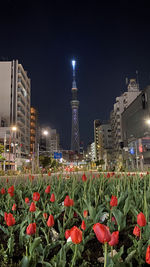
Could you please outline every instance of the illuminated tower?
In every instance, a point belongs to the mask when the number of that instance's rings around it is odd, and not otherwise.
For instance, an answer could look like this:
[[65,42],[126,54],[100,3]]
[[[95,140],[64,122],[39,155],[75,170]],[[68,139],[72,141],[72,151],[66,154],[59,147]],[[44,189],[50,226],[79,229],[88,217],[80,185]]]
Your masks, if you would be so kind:
[[77,89],[75,77],[75,67],[76,63],[74,59],[72,62],[73,72],[72,90],[72,99],[71,103],[72,111],[72,126],[71,143],[71,150],[75,152],[79,153],[79,128],[78,115],[79,101],[77,99]]

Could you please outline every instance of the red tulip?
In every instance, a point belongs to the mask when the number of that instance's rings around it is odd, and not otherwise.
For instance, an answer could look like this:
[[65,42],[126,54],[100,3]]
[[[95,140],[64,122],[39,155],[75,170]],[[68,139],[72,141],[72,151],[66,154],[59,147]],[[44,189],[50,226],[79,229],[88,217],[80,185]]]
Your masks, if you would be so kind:
[[141,211],[137,216],[137,224],[142,227],[146,225],[146,219],[143,213]]
[[86,178],[85,172],[82,176],[82,180],[83,182],[87,181],[87,176]]
[[65,237],[67,240],[70,236],[70,230],[68,228],[65,232]]
[[5,189],[3,188],[2,187],[1,192],[2,195],[5,194]]
[[39,201],[40,197],[40,194],[38,192],[34,192],[33,195],[33,201]]
[[14,186],[13,185],[9,188],[8,189],[8,193],[11,197],[14,196]]
[[50,215],[47,222],[47,226],[50,227],[54,226],[54,219],[53,215]]
[[25,203],[29,203],[29,198],[27,196],[25,199]]
[[88,212],[89,211],[85,210],[83,212],[83,216],[85,219],[88,215]]
[[55,196],[53,192],[50,199],[50,202],[55,202]]
[[110,206],[113,207],[118,205],[118,201],[116,196],[112,195],[110,202]]
[[72,228],[71,227],[70,233],[71,239],[74,244],[78,244],[81,243],[82,239],[82,231],[78,228],[75,226]]
[[134,235],[139,237],[140,235],[141,230],[140,229],[138,226],[135,226],[133,232]]
[[147,248],[146,253],[146,263],[149,264],[150,264],[150,244]]
[[70,199],[68,195],[67,195],[64,201],[64,206],[65,206],[69,207],[70,205]]
[[64,201],[64,206],[69,207],[69,206],[73,206],[74,205],[74,201],[71,199],[70,199],[68,195],[67,195]]
[[95,233],[97,238],[99,241],[99,242],[103,243],[108,242],[111,240],[111,235],[109,229],[109,228],[102,224],[98,223],[96,223],[95,225],[94,223],[93,229]]
[[[110,173],[107,173],[107,178],[110,178]],[[104,175],[105,175],[105,174],[104,173]]]
[[29,211],[32,212],[36,211],[36,206],[34,202],[32,202],[30,206],[30,207]]
[[118,241],[119,237],[119,231],[116,231],[111,234],[111,239],[109,243],[110,246],[114,246],[118,244],[119,240]]
[[12,211],[16,210],[16,204],[14,203],[12,207]]
[[31,225],[30,223],[26,229],[27,236],[28,235],[32,235],[36,233],[36,223],[31,223]]
[[46,219],[47,219],[47,215],[48,217],[47,213],[43,213],[43,218]]
[[86,229],[85,221],[83,220],[81,225],[81,229],[84,230]]
[[50,193],[50,190],[51,188],[49,184],[45,190],[45,193],[48,194]]
[[7,226],[11,226],[15,224],[15,219],[11,213],[8,213],[8,215],[5,211],[4,215],[4,219],[6,222]]

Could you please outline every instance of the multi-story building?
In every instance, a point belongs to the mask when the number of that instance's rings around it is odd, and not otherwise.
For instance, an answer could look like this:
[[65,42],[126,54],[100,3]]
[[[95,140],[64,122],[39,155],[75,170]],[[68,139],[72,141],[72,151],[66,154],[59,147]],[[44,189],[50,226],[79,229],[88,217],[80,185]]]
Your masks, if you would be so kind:
[[111,164],[112,146],[112,142],[111,127],[110,123],[106,123],[104,124],[100,124],[102,125],[98,126],[98,135],[99,153],[99,160],[103,160],[105,164],[104,168],[106,169],[112,167],[110,166]]
[[94,162],[96,158],[95,147],[95,142],[92,142],[91,145],[91,161]]
[[97,162],[100,158],[100,151],[99,140],[98,127],[101,125],[100,120],[96,119],[98,120],[94,120],[94,136],[95,150],[95,154],[96,158],[95,158]]
[[[4,134],[6,138],[10,139],[5,141],[11,144],[13,138],[15,141],[14,146],[15,150],[15,153],[19,155],[19,157],[24,157],[24,158],[28,156],[30,152],[30,80],[26,72],[21,64],[16,60],[11,61],[1,61],[0,64],[0,127],[7,129]],[[12,126],[16,126],[16,130],[14,133],[12,130]]]
[[124,110],[133,102],[140,93],[139,89],[139,85],[137,84],[135,79],[130,79],[128,86],[128,91],[123,93],[122,95],[116,98],[116,102],[114,105],[113,110],[110,115],[111,121],[112,136],[113,148],[113,157],[115,160],[115,165],[117,162],[121,162],[122,158],[122,147],[121,149],[123,137],[122,130],[121,115]]
[[47,155],[52,157],[54,156],[54,152],[59,152],[60,149],[59,144],[59,135],[56,130],[57,129],[53,129],[49,127],[45,127],[47,128],[44,128],[44,131],[41,127],[40,132],[40,151],[41,155],[43,153]]
[[123,112],[121,116],[122,118],[122,124],[123,138],[124,146],[125,146],[123,151],[124,159],[126,162],[126,167],[130,169],[138,169],[143,170],[144,167],[146,169],[150,167],[150,86],[147,86],[129,106]]
[[37,154],[38,144],[38,117],[37,110],[33,107],[31,107],[30,112],[30,154],[34,154],[33,153]]

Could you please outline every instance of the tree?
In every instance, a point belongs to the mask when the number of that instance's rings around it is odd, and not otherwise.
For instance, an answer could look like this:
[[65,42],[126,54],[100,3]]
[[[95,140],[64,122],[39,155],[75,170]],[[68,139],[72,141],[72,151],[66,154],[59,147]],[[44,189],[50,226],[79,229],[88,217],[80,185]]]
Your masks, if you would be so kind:
[[0,144],[0,161],[4,161],[5,159],[2,155],[2,154],[4,151],[4,145]]
[[51,164],[51,158],[50,157],[41,155],[39,158],[40,166],[41,164],[43,168],[49,167]]
[[96,164],[96,166],[102,165],[106,164],[105,163],[103,159],[101,159],[95,162]]

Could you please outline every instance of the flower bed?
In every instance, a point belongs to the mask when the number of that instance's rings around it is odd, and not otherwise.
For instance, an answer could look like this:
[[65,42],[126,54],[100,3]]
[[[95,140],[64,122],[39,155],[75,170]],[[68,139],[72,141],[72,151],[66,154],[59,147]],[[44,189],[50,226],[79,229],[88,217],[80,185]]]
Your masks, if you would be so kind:
[[116,176],[113,172],[106,175],[102,174],[93,176],[92,173],[87,179],[86,175],[80,176],[76,174],[71,174],[70,179],[66,179],[63,175],[52,177],[34,179],[34,177],[30,177],[25,179],[20,178],[18,183],[13,185],[13,180],[9,179],[0,181],[0,266],[20,266],[24,267],[29,266],[57,266],[110,266],[145,266],[150,263],[150,175],[121,174]]

